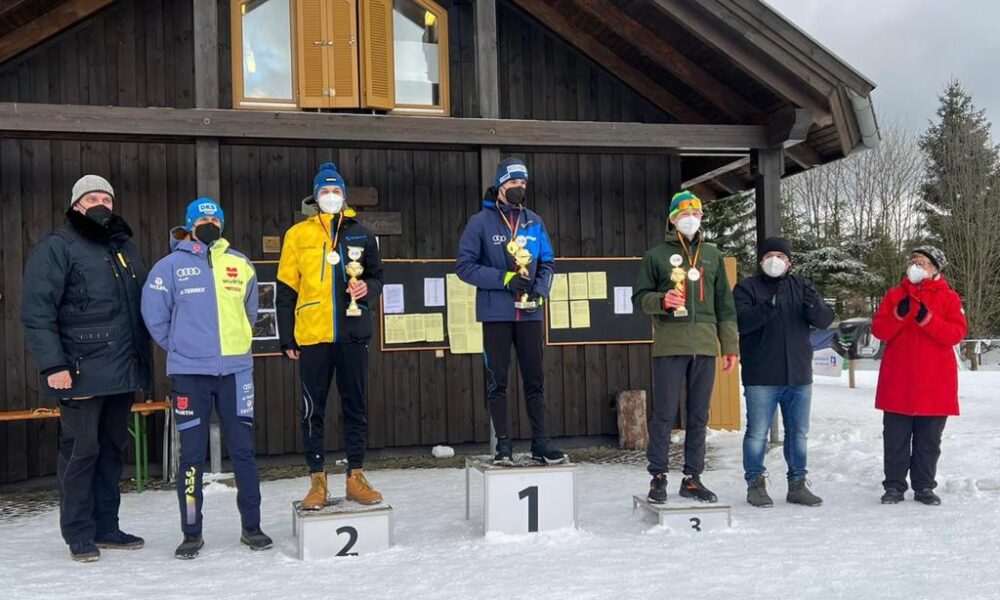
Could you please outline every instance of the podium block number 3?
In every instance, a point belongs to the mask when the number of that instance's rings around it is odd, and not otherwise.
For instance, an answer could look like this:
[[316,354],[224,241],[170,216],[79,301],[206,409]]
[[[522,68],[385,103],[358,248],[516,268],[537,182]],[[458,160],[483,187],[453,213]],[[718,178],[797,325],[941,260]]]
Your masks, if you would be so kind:
[[356,543],[358,538],[358,532],[356,528],[349,526],[343,526],[336,530],[337,535],[347,534],[348,540],[344,547],[338,552],[336,556],[357,556],[358,552],[350,552]]
[[520,491],[518,495],[519,499],[528,499],[528,532],[538,532],[538,486],[530,486]]

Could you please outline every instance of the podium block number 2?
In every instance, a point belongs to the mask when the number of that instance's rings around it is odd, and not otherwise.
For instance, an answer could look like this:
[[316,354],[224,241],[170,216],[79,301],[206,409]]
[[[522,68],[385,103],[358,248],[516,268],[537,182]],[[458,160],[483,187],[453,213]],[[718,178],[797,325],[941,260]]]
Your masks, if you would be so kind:
[[538,486],[529,486],[519,492],[518,496],[520,500],[528,499],[528,532],[538,532]]
[[337,535],[347,534],[348,540],[344,547],[335,556],[357,556],[358,552],[350,552],[356,543],[358,538],[358,532],[356,528],[349,526],[342,526],[336,530]]

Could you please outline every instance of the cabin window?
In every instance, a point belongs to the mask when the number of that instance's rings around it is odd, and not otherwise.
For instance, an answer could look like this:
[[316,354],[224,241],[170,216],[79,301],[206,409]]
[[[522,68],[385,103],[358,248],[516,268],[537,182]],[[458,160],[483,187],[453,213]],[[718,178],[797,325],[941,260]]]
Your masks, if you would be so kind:
[[234,108],[362,109],[407,113],[449,115],[447,11],[431,0],[243,0],[233,3],[232,26]]
[[293,46],[291,14],[291,0],[247,0],[234,3],[233,27],[233,97],[235,106],[257,106],[266,108],[295,106],[294,81],[292,64]]
[[447,28],[447,13],[435,4],[418,0],[394,0],[393,14],[395,98],[397,108],[446,111],[445,89],[448,69],[446,36]]

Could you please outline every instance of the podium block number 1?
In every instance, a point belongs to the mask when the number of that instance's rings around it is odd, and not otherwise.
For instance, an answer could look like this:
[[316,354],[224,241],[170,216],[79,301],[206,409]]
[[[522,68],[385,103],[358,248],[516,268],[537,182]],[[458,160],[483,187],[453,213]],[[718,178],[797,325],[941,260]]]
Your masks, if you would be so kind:
[[529,486],[519,492],[518,496],[520,500],[528,499],[528,532],[538,532],[538,486]]

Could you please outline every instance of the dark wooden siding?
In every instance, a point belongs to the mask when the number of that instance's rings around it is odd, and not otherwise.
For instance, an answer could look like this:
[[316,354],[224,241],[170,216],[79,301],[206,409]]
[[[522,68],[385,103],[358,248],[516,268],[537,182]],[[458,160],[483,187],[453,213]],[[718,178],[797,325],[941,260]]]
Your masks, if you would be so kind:
[[608,121],[662,123],[674,122],[672,118],[514,5],[503,0],[498,3],[498,52],[501,117],[515,119]]
[[89,105],[193,107],[194,76],[192,6],[190,1],[158,0],[124,0],[110,6],[52,39],[0,66],[0,79],[13,78],[17,83],[0,85],[0,101],[10,101]]
[[[37,371],[26,345],[20,320],[23,265],[36,243],[46,234],[63,223],[72,184],[83,173],[93,172],[105,174],[116,188],[116,207],[132,226],[136,240],[147,262],[163,256],[167,249],[166,233],[169,226],[180,223],[184,202],[194,198],[194,149],[191,145],[28,140],[1,140],[0,145],[0,226],[4,242],[0,247],[0,272],[2,313],[0,355],[3,367],[0,377],[0,411],[32,409],[47,404],[38,397]],[[54,473],[57,447],[57,425],[54,420],[25,423],[0,423],[0,483]],[[165,397],[164,355],[157,350],[154,367],[157,378],[158,400]],[[156,416],[151,422],[150,435],[157,441],[162,430],[162,419]],[[152,443],[150,449],[155,460],[160,456],[159,444]]]
[[[168,227],[181,223],[182,208],[195,197],[194,147],[187,143],[0,140],[0,280],[2,284],[0,411],[39,407],[35,368],[25,346],[19,318],[22,266],[35,242],[62,222],[71,185],[81,173],[105,174],[116,187],[120,208],[133,227],[144,256],[151,263],[166,254]],[[386,258],[452,258],[465,221],[481,204],[479,154],[469,149],[389,149],[221,145],[221,200],[227,212],[227,237],[255,260],[275,260],[278,256],[262,254],[262,235],[281,235],[292,224],[319,162],[335,160],[351,185],[377,187],[381,210],[402,212],[403,234],[381,239]],[[124,0],[0,68],[0,101],[191,107],[193,84],[190,1]],[[678,182],[677,159],[663,155],[520,153],[532,171],[531,205],[545,218],[558,256],[637,255],[661,238],[665,199]],[[480,357],[420,352],[383,353],[372,349],[369,404],[371,448],[487,441],[489,427]],[[664,121],[668,118],[621,83],[507,3],[500,2],[500,58],[503,116],[515,118],[615,121]],[[612,434],[617,431],[611,405],[616,390],[651,387],[648,346],[547,347],[545,357],[549,430],[556,436]],[[257,448],[260,453],[279,454],[302,450],[297,416],[300,387],[294,364],[278,358],[257,358],[254,373],[260,393]],[[48,474],[55,470],[57,423],[0,424],[0,483]],[[477,115],[472,4],[446,1],[451,23],[452,104],[456,117]],[[519,375],[511,369],[511,431],[529,435]],[[342,443],[338,396],[331,393],[327,449],[336,451]],[[162,352],[156,351],[156,400],[168,393]],[[229,81],[228,40],[220,44],[221,81]],[[223,31],[229,30],[227,9],[219,15]],[[157,439],[163,427],[158,416],[151,434]],[[159,446],[153,443],[152,458],[158,460]]]

